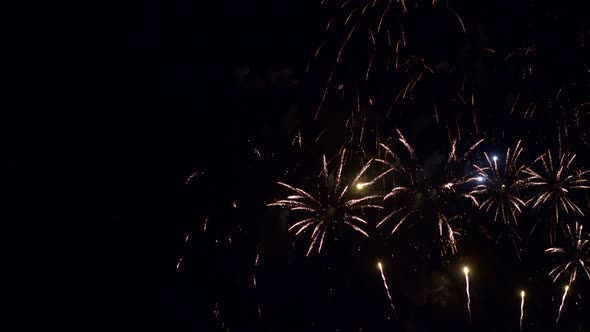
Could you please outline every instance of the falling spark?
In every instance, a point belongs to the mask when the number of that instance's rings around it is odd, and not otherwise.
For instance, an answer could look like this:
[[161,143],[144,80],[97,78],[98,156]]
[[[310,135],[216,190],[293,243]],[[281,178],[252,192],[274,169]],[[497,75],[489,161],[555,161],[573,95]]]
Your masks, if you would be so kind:
[[[255,288],[257,287],[257,283],[256,272],[259,265],[260,256],[260,252],[257,251],[254,263],[253,272],[253,284]],[[262,319],[262,314],[260,306],[260,303],[257,302],[257,307],[258,315],[259,319]]]
[[465,276],[466,284],[467,305],[468,316],[470,323],[471,321],[471,303],[469,287],[469,280],[468,276],[469,272],[469,268],[466,266],[464,266],[463,271]]
[[257,252],[255,259],[253,273],[253,282],[254,286],[257,286],[256,277],[256,270],[259,264],[259,255],[261,255]]
[[199,177],[205,174],[206,173],[198,171],[193,173],[187,178],[187,179],[185,183],[186,184],[188,185],[195,177]]
[[381,273],[382,278],[390,304],[391,307],[395,314],[395,308],[390,293],[382,267],[382,266],[381,262],[378,262],[378,267]]
[[520,330],[523,331],[523,326],[524,310],[525,292],[523,289],[521,292],[521,304],[520,308],[521,312],[520,317]]
[[561,315],[564,303],[565,300],[569,289],[569,285],[566,285],[564,289],[564,293],[563,294],[561,303],[559,308],[558,315],[556,320],[556,324],[558,323],[561,317]]
[[178,261],[176,266],[176,270],[180,270],[179,269],[182,263],[184,257],[180,257]]

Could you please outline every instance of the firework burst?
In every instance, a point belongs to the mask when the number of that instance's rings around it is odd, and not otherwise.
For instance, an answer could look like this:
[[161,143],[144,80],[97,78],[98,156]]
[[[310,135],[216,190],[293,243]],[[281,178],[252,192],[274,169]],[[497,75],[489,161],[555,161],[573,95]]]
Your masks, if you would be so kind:
[[349,183],[345,182],[346,155],[348,150],[343,149],[335,169],[330,172],[325,156],[323,158],[323,167],[319,176],[320,180],[318,193],[314,195],[303,189],[279,182],[281,186],[288,188],[294,194],[267,205],[287,208],[291,211],[300,212],[305,215],[288,229],[295,231],[296,237],[311,230],[311,243],[307,252],[308,256],[316,247],[318,254],[322,249],[325,238],[333,234],[340,225],[345,225],[360,234],[369,237],[364,227],[368,224],[364,216],[366,209],[383,209],[380,205],[373,203],[377,199],[381,199],[381,195],[359,195],[361,191],[352,189],[369,167],[372,161],[367,162]]
[[[461,187],[471,180],[464,172],[466,160],[473,151],[483,140],[477,142],[461,155],[457,154],[457,140],[452,140],[451,145],[451,150],[447,156],[440,155],[423,162],[419,160],[415,151],[399,130],[398,135],[398,140],[403,146],[409,161],[405,163],[391,148],[384,144],[380,144],[385,152],[385,158],[374,160],[388,167],[377,179],[388,173],[395,173],[394,185],[388,194],[384,196],[384,201],[389,200],[393,201],[394,209],[378,223],[377,228],[391,219],[397,221],[390,234],[395,234],[403,224],[411,220],[418,220],[431,219],[436,220],[436,226],[441,246],[441,255],[445,255],[448,250],[454,254],[457,250],[456,231],[450,223],[464,215],[458,211],[457,206],[463,200],[470,202],[474,205],[478,204],[476,198]],[[433,215],[427,216],[430,210]]]
[[549,276],[556,282],[561,279],[567,279],[568,285],[572,285],[576,281],[579,274],[585,274],[590,280],[590,269],[588,265],[590,262],[590,238],[583,231],[583,226],[576,222],[573,228],[568,225],[566,227],[569,245],[565,247],[553,247],[546,250],[546,252],[559,255],[565,257],[565,261],[550,271]]
[[521,213],[527,203],[519,197],[521,191],[526,187],[528,179],[521,177],[527,168],[519,163],[519,158],[524,149],[519,141],[513,150],[508,147],[505,157],[500,161],[498,156],[489,156],[486,152],[484,155],[487,162],[487,166],[482,167],[474,165],[477,171],[473,180],[478,182],[477,186],[471,191],[471,195],[477,196],[481,196],[485,199],[479,206],[480,210],[493,214],[493,220],[497,221],[499,217],[506,224],[518,224],[517,215]]
[[589,171],[585,170],[574,170],[572,164],[576,155],[570,157],[564,153],[560,154],[559,159],[554,159],[550,150],[539,157],[534,164],[537,163],[542,165],[537,171],[531,167],[524,169],[524,172],[530,176],[525,180],[528,186],[538,188],[539,192],[532,200],[533,207],[542,206],[546,205],[551,206],[553,216],[550,229],[550,234],[551,244],[555,239],[555,226],[560,224],[560,213],[584,215],[583,211],[573,200],[572,196],[576,191],[589,190],[590,186],[587,185],[588,180],[583,177]]

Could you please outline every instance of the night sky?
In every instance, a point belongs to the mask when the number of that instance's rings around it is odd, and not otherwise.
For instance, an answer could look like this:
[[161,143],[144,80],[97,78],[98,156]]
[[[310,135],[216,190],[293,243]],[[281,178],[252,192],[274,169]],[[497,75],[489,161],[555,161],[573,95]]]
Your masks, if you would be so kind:
[[[479,176],[474,165],[487,166],[484,152],[505,159],[506,150],[521,140],[524,148],[518,164],[529,165],[548,150],[576,154],[575,169],[590,169],[588,126],[590,120],[589,19],[583,5],[574,1],[405,1],[406,11],[395,1],[380,19],[387,0],[366,8],[367,16],[357,17],[368,1],[290,1],[201,2],[175,0],[109,4],[21,4],[8,22],[5,114],[2,118],[3,185],[7,216],[2,236],[7,248],[5,297],[14,332],[40,328],[75,331],[519,331],[521,289],[526,289],[524,331],[590,331],[590,278],[581,269],[567,296],[559,325],[554,323],[567,279],[553,283],[548,274],[560,261],[549,255],[552,207],[525,207],[515,220],[494,220],[494,210],[482,211],[468,201],[446,200],[441,208],[460,215],[457,253],[440,254],[438,228],[431,218],[440,201],[433,191],[450,172],[442,166],[455,138],[459,155],[480,139],[485,139],[456,169],[466,176]],[[413,194],[383,203],[384,211],[366,213],[368,238],[342,225],[334,226],[322,249],[307,256],[312,228],[298,236],[287,229],[304,215],[286,208],[266,206],[293,194],[278,181],[314,192],[321,191],[322,156],[327,156],[330,175],[327,185],[332,185],[340,156],[356,171],[372,158],[386,158],[379,142],[393,148],[410,171],[396,171],[366,189],[369,194],[386,195],[395,186],[413,186]],[[393,236],[388,235],[398,221],[374,227],[386,214],[407,203],[419,212]],[[582,213],[562,214],[563,223],[588,225],[590,194],[584,189],[571,192]],[[469,266],[472,321],[467,320],[464,266]],[[377,262],[382,262],[395,310],[391,308]],[[568,238],[559,225],[555,246],[568,246]],[[517,191],[525,201],[539,192],[526,187]],[[417,152],[411,159],[397,129]],[[368,182],[380,172],[372,166],[361,179]],[[353,181],[355,171],[344,171],[343,181]],[[383,31],[374,29],[382,19]],[[476,184],[461,184],[472,191]]]

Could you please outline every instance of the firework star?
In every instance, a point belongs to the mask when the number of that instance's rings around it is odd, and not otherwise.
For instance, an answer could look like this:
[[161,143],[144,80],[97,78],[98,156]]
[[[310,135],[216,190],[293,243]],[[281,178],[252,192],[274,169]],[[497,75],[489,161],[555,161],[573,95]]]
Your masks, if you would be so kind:
[[583,233],[583,226],[576,222],[573,228],[569,225],[566,225],[567,234],[569,245],[564,247],[553,247],[546,250],[546,252],[559,255],[565,258],[564,262],[553,269],[549,274],[555,282],[562,278],[568,279],[568,285],[572,285],[576,281],[579,274],[585,274],[590,280],[590,269],[588,265],[590,262],[590,246],[588,234]]
[[397,132],[398,136],[397,140],[403,145],[403,158],[396,154],[393,149],[384,144],[380,144],[385,152],[385,159],[376,159],[376,161],[388,167],[379,177],[386,173],[394,174],[394,185],[384,197],[384,201],[389,201],[393,207],[392,211],[383,218],[376,227],[388,224],[391,219],[395,222],[390,235],[394,235],[404,223],[432,220],[436,221],[436,232],[440,242],[441,256],[449,251],[456,254],[457,248],[456,236],[458,232],[450,224],[464,215],[460,208],[465,200],[469,204],[477,205],[477,200],[465,187],[471,179],[466,172],[466,162],[470,154],[483,140],[477,142],[461,155],[457,154],[457,140],[452,140],[450,151],[446,156],[442,155],[422,161],[416,155],[415,151],[399,130]]
[[329,164],[323,155],[323,168],[319,175],[318,189],[316,195],[309,191],[280,182],[278,183],[292,192],[287,198],[278,200],[267,205],[286,208],[301,215],[300,219],[288,229],[294,231],[296,236],[309,234],[311,241],[307,253],[308,257],[315,248],[320,253],[325,239],[335,235],[343,225],[367,237],[370,237],[365,228],[368,224],[365,218],[366,209],[382,209],[381,205],[376,204],[374,200],[381,199],[381,195],[364,194],[367,190],[355,190],[355,185],[370,166],[371,161],[367,162],[355,176],[352,181],[347,182],[349,171],[347,166],[346,149],[342,149],[336,167],[329,172]]
[[[574,170],[573,165],[576,155],[569,157],[564,153],[560,154],[558,159],[554,159],[549,149],[545,154],[541,155],[530,167],[523,171],[529,176],[526,180],[527,185],[535,188],[539,191],[531,200],[533,207],[542,206],[551,206],[553,218],[550,225],[550,234],[551,242],[554,243],[556,225],[560,225],[560,212],[564,212],[567,215],[573,214],[584,215],[582,210],[572,197],[576,191],[582,191],[590,189],[584,176],[589,171],[585,170]],[[538,169],[533,168],[534,165],[539,165]]]
[[477,171],[475,177],[479,183],[470,193],[478,197],[483,197],[483,201],[479,206],[480,210],[493,213],[493,220],[497,221],[499,217],[506,224],[518,224],[517,215],[521,213],[526,204],[524,200],[520,198],[521,192],[526,188],[528,179],[523,177],[526,166],[519,163],[519,158],[524,150],[520,140],[513,149],[508,148],[504,159],[497,156],[490,157],[486,152],[484,155],[488,165],[482,167],[474,165]]

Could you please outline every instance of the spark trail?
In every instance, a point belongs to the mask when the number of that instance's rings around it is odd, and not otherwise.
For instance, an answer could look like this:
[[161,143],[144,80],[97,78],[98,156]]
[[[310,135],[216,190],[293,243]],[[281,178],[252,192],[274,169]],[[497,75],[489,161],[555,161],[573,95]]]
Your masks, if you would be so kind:
[[564,292],[562,297],[562,301],[559,308],[558,315],[556,320],[556,324],[558,324],[559,320],[560,320],[563,307],[567,294],[569,289],[569,285],[566,285],[564,289]]
[[381,262],[378,262],[378,267],[381,273],[382,278],[390,304],[391,307],[394,313],[395,313],[395,308],[392,299],[385,276],[383,270]]
[[469,322],[471,322],[471,303],[469,285],[469,280],[468,276],[469,272],[469,269],[466,265],[463,269],[464,275],[465,275],[466,285],[467,305],[466,304],[467,307]]
[[523,289],[521,292],[521,301],[520,312],[521,310],[520,317],[520,331],[523,331],[523,326],[524,310],[525,292]]

